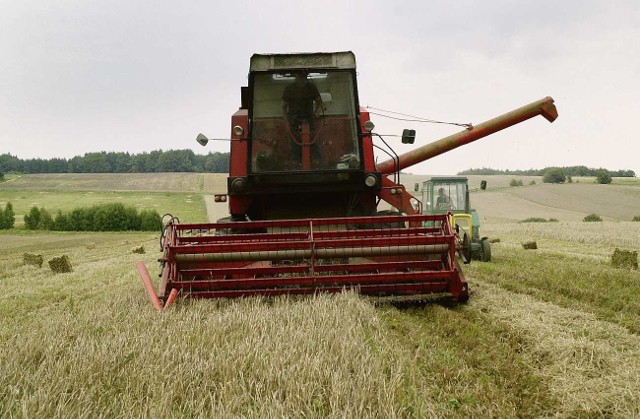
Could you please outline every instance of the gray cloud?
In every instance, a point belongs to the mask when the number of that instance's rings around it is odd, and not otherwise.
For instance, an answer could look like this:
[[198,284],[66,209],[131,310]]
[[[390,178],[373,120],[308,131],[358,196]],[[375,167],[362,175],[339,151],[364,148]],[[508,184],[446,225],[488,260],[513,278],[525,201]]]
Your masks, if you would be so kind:
[[[99,150],[141,152],[155,149],[188,148],[204,153],[192,139],[201,131],[213,137],[228,137],[230,115],[238,108],[240,86],[246,83],[249,56],[255,52],[272,52],[354,50],[358,59],[361,103],[437,119],[477,123],[549,94],[555,97],[561,116],[552,126],[540,118],[415,167],[417,173],[451,173],[471,167],[522,168],[582,164],[640,171],[637,160],[640,149],[629,123],[640,111],[637,98],[640,57],[635,44],[640,37],[640,5],[631,1],[452,2],[434,1],[292,3],[273,0],[264,2],[190,2],[184,6],[168,2],[3,2],[0,28],[0,151],[23,157],[67,157]],[[448,127],[416,125],[419,141],[428,142],[456,131]],[[395,134],[408,124],[376,119],[379,132]],[[225,151],[228,145],[220,142],[209,150]]]

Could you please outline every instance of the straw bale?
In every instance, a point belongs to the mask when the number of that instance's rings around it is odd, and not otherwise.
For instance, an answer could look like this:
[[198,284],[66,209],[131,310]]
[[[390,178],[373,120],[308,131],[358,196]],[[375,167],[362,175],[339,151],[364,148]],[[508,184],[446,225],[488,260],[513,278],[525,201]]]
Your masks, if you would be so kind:
[[67,255],[63,255],[63,256],[52,259],[48,261],[50,268],[54,273],[66,273],[72,271],[72,266],[70,261]]
[[135,247],[132,249],[132,253],[139,254],[143,254],[145,253],[145,249],[144,246],[138,246],[140,247]]
[[638,251],[631,251],[623,250],[616,248],[613,253],[611,259],[612,266],[618,268],[623,268],[637,270],[638,268]]
[[36,266],[41,269],[43,262],[43,256],[41,255],[32,254],[28,253],[24,253],[23,255],[23,259],[24,265],[31,265]]

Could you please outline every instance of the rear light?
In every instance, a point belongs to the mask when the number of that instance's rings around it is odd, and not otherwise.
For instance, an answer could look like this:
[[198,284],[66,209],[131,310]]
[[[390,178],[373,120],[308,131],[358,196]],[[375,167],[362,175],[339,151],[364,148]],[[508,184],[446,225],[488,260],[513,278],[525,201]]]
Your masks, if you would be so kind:
[[214,202],[227,202],[227,195],[225,194],[218,194],[214,195]]

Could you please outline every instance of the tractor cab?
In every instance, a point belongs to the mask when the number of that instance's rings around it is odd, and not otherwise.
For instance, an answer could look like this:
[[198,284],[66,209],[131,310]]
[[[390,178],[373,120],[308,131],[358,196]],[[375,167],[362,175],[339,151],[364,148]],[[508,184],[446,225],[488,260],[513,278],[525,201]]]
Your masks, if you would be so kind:
[[486,237],[480,237],[480,219],[477,211],[471,208],[467,177],[432,177],[422,183],[422,214],[444,214],[448,212],[452,214],[452,224],[458,229],[461,236],[468,234],[471,257],[482,261],[490,261],[491,257],[490,243]]
[[424,214],[443,214],[447,212],[451,212],[455,214],[461,214],[470,213],[470,206],[468,196],[468,182],[466,177],[433,177],[423,183],[422,192],[422,206]]

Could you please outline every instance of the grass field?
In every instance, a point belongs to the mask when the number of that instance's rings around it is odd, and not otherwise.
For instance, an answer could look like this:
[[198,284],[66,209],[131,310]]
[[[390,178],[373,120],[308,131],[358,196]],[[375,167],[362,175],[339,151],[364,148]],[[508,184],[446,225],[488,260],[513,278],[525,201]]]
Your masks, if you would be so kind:
[[[0,184],[0,205],[4,206],[8,202],[12,203],[16,217],[16,227],[23,226],[22,217],[33,207],[45,208],[54,216],[58,211],[69,212],[76,208],[116,202],[135,207],[139,210],[146,209],[157,210],[160,215],[169,213],[182,219],[197,222],[207,222],[207,214],[203,193],[217,191],[215,187],[223,188],[223,182],[217,179],[223,179],[226,183],[226,175],[183,173],[161,174],[65,174],[25,175],[10,178],[9,181]],[[205,188],[209,183],[213,185],[211,190]],[[215,179],[215,182],[208,181],[209,178]]]
[[[493,245],[493,261],[463,267],[472,291],[470,303],[454,307],[431,305],[402,308],[376,306],[352,293],[304,298],[248,299],[228,301],[179,301],[169,312],[159,315],[152,309],[132,263],[144,259],[155,277],[159,254],[157,233],[69,234],[16,231],[0,233],[0,408],[1,417],[127,416],[294,417],[635,417],[640,415],[640,272],[610,267],[613,249],[639,250],[640,223],[612,220],[599,223],[572,221],[532,224],[514,222],[528,217],[517,204],[512,207],[513,222],[493,222],[502,216],[488,211],[482,234],[501,240]],[[72,273],[55,275],[48,269],[22,265],[22,253],[42,253],[45,260],[67,253],[75,269]],[[523,250],[521,242],[535,239],[538,250]],[[132,248],[143,245],[148,252],[143,255],[132,254]],[[581,212],[582,208],[558,208],[559,213]],[[502,192],[498,189],[481,193],[486,197]]]

